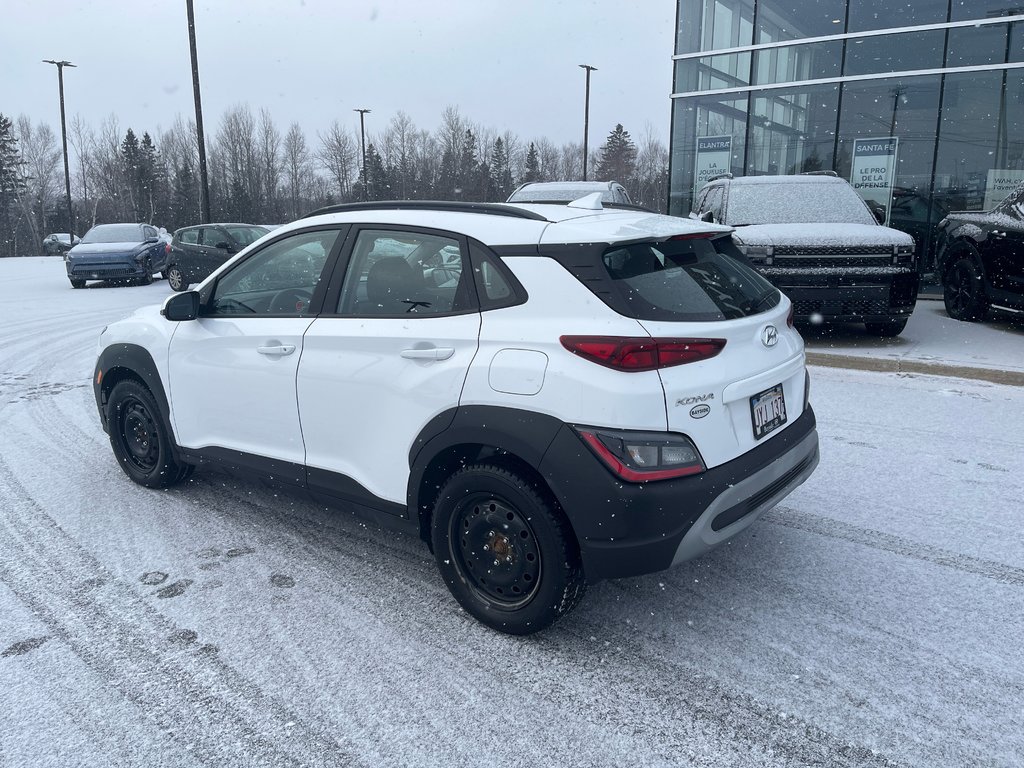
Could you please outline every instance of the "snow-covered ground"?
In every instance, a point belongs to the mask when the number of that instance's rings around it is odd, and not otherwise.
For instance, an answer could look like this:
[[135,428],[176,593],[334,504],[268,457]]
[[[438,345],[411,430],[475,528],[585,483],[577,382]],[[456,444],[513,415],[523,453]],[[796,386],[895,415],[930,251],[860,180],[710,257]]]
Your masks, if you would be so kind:
[[1024,756],[1024,389],[944,378],[814,368],[812,389],[822,446],[821,467],[802,488],[731,544],[668,573],[596,585],[576,612],[541,636],[519,640],[491,632],[459,611],[420,541],[363,525],[341,514],[223,476],[199,473],[185,486],[157,493],[131,484],[116,465],[101,429],[89,386],[96,337],[104,324],[170,293],[167,285],[70,290],[60,259],[0,260],[0,766],[384,765],[689,766],[1019,766]]

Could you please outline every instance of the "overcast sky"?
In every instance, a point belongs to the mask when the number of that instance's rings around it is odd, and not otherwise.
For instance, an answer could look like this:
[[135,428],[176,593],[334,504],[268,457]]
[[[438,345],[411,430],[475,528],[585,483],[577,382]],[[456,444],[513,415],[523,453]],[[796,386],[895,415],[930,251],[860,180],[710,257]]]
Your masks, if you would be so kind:
[[[359,125],[355,108],[368,107],[367,134],[383,129],[398,109],[407,112],[419,128],[436,130],[444,106],[456,105],[467,119],[497,130],[511,130],[525,140],[546,136],[557,144],[582,140],[585,74],[578,64],[596,65],[591,82],[591,146],[600,144],[618,121],[638,139],[649,122],[663,142],[668,141],[676,0],[439,0],[378,0],[251,0],[244,2],[194,0],[206,135],[215,135],[225,109],[241,103],[269,109],[282,132],[296,120],[312,139],[336,118],[352,129]],[[68,59],[79,67],[65,70],[65,94],[69,120],[77,113],[96,128],[110,113],[139,134],[168,127],[176,115],[194,117],[185,0],[134,2],[103,0],[4,0],[0,37],[0,111],[12,118],[23,113],[60,131],[56,70],[41,59]]]

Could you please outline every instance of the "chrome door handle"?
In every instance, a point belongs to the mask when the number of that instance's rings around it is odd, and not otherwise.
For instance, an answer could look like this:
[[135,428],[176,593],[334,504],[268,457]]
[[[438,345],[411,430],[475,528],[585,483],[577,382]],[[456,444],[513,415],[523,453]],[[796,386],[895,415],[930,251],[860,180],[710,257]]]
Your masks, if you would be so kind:
[[431,360],[446,360],[453,356],[455,351],[454,348],[436,347],[422,348],[401,350],[401,357],[408,359]]
[[261,354],[266,356],[288,355],[294,352],[296,348],[295,345],[280,345],[276,346],[268,346],[258,347],[256,351]]

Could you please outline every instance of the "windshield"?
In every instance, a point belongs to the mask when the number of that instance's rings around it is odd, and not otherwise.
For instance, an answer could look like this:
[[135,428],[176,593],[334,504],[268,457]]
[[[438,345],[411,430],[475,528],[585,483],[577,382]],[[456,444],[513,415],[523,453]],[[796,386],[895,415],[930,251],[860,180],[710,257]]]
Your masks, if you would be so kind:
[[[737,318],[760,313],[777,305],[781,299],[781,293],[756,272],[736,259],[718,252],[712,240],[704,238],[683,238],[660,243],[641,243],[615,247],[604,252],[603,260],[610,277],[623,295],[634,316],[641,320],[714,321]],[[722,238],[726,248],[731,242],[729,238]]]
[[144,241],[141,226],[133,224],[111,224],[107,225],[99,225],[89,230],[81,242],[86,244],[95,243],[138,243]]
[[877,222],[855,190],[847,184],[806,182],[792,183],[732,184],[729,191],[724,223],[730,226],[740,226],[758,224],[830,223],[854,223],[875,225]]

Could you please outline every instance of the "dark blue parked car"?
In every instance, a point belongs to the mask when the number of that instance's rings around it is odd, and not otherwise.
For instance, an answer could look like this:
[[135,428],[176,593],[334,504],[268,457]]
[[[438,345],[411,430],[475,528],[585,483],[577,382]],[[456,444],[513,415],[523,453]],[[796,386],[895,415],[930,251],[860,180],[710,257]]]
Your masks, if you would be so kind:
[[130,281],[139,284],[151,283],[155,273],[162,272],[167,266],[168,256],[165,242],[156,228],[148,224],[134,224],[120,223],[97,225],[89,230],[78,245],[74,246],[65,256],[67,274],[73,288],[83,288],[88,280]]

